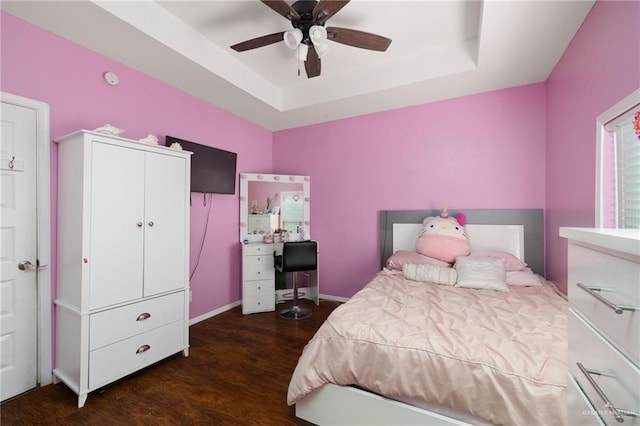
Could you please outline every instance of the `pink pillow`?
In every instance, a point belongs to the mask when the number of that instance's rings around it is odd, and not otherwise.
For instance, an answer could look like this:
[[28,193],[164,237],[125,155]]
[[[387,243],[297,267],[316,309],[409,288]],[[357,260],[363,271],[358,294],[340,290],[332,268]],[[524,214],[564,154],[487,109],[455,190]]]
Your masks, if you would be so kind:
[[416,250],[420,254],[438,259],[452,264],[458,256],[465,256],[469,254],[469,241],[465,239],[457,237],[445,235],[424,234],[417,239]]
[[402,270],[404,264],[429,264],[442,267],[450,267],[452,266],[448,263],[437,259],[422,255],[416,252],[407,250],[399,250],[391,256],[389,258],[386,265],[388,269]]
[[501,251],[476,251],[470,253],[468,257],[482,257],[497,258],[501,258],[505,260],[505,271],[519,271],[527,267],[527,264],[522,261],[515,256],[507,252]]
[[542,285],[537,275],[529,268],[524,268],[523,270],[517,271],[506,271],[506,281],[508,285],[513,286],[542,286]]

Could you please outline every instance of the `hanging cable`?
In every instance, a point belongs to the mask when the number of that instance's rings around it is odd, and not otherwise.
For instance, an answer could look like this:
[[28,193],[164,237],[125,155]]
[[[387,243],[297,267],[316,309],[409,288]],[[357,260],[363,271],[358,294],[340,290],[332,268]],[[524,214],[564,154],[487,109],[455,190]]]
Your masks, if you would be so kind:
[[[209,196],[209,203],[207,209],[205,224],[197,255],[196,256],[196,262],[193,270],[190,274],[189,279],[190,282],[198,267],[204,244],[205,243],[208,226],[211,208],[212,206],[212,194],[208,194]],[[206,205],[206,200],[204,199],[207,194],[203,193],[203,205]]]

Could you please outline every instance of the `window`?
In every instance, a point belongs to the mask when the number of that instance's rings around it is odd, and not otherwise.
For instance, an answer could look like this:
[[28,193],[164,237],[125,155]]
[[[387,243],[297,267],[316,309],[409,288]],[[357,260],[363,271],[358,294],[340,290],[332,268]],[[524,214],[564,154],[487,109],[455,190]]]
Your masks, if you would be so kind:
[[598,117],[598,164],[596,226],[615,228],[640,228],[640,88],[603,114]]

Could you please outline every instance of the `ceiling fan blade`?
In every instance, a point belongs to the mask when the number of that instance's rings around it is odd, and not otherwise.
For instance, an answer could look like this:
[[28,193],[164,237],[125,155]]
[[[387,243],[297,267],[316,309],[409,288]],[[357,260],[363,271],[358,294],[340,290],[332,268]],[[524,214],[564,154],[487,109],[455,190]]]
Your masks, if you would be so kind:
[[259,37],[236,44],[230,47],[237,52],[241,52],[265,46],[276,43],[283,40],[284,32],[280,32],[272,34]]
[[392,41],[391,39],[374,34],[356,30],[334,27],[327,27],[326,29],[328,34],[327,38],[335,42],[359,48],[378,51],[386,51]]
[[284,17],[289,20],[295,19],[296,20],[300,19],[300,16],[297,11],[293,9],[290,5],[283,0],[261,0],[262,4],[263,3],[276,12]]
[[320,0],[316,5],[314,9],[312,14],[315,18],[324,22],[348,4],[350,0]]
[[311,78],[319,76],[321,72],[321,62],[314,47],[312,45],[308,47],[307,57],[305,63],[305,68],[308,78]]

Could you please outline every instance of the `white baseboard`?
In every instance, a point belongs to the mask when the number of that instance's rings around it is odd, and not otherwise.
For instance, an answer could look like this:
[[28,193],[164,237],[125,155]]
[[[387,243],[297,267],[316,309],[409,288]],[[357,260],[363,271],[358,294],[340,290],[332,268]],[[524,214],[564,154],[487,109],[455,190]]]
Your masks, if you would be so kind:
[[324,294],[320,294],[319,297],[322,300],[326,300],[339,302],[344,303],[348,301],[350,299],[345,297],[333,296]]
[[191,318],[189,321],[189,326],[193,325],[197,323],[213,317],[241,305],[241,300],[232,303],[221,307],[207,313],[201,315],[197,317]]
[[[236,307],[241,305],[243,301],[239,300],[229,304],[221,307],[214,310],[201,315],[197,317],[192,318],[188,321],[190,326],[213,317],[217,315],[221,314]],[[320,294],[320,299],[344,303],[349,300],[349,298]]]

